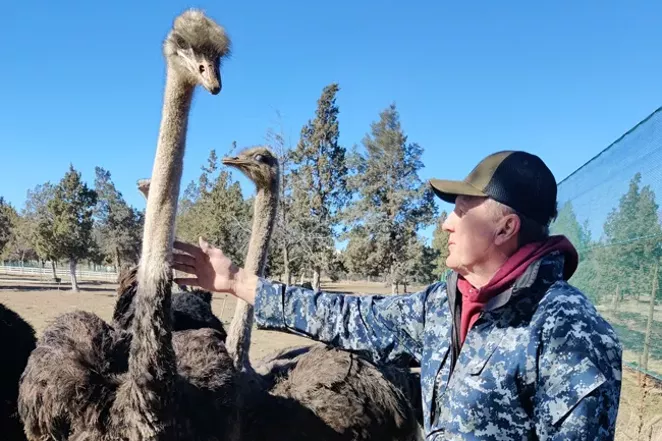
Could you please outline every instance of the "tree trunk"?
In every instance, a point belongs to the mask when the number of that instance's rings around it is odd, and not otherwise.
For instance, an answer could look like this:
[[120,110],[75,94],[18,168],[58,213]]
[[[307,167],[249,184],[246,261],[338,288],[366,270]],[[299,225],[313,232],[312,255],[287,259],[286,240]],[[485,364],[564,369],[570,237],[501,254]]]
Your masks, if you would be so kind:
[[614,293],[612,300],[612,304],[611,309],[612,309],[612,313],[616,313],[618,305],[618,303],[620,295],[620,285],[617,285],[616,290]]
[[320,286],[321,284],[320,279],[320,275],[321,271],[320,268],[316,267],[313,270],[313,274],[312,287],[315,292],[321,291],[320,290]]
[[57,277],[56,271],[55,262],[54,260],[51,260],[51,269],[52,267],[53,278],[56,279]]
[[77,282],[76,271],[76,266],[77,262],[73,259],[71,259],[69,263],[70,269],[71,281],[72,289],[71,287],[72,292],[79,292],[78,281]]
[[118,247],[115,247],[115,260],[116,272],[119,273],[120,271],[121,265],[120,252]]
[[286,245],[283,248],[284,273],[284,277],[286,286],[287,285],[291,285],[292,283],[292,276],[290,271],[289,262],[289,251]]
[[395,270],[392,265],[391,268],[389,272],[391,283],[391,294],[397,294],[399,291],[398,281],[397,281],[395,273]]
[[304,282],[305,276],[305,272],[302,271],[300,275],[299,285],[302,285]]
[[656,262],[654,269],[653,278],[649,308],[647,326],[645,336],[644,347],[642,361],[642,368],[647,371],[648,368],[648,360],[650,351],[652,331],[653,327],[655,305],[658,285],[658,276],[659,262]]

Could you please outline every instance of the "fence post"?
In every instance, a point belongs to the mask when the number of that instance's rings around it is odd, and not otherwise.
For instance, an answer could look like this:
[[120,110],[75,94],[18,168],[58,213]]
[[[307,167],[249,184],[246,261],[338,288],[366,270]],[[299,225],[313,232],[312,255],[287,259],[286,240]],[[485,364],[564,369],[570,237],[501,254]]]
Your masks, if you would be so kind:
[[648,370],[648,361],[651,343],[652,330],[654,321],[654,314],[658,284],[658,280],[659,260],[656,259],[654,272],[653,275],[653,280],[649,305],[648,318],[645,337],[642,365],[643,370]]

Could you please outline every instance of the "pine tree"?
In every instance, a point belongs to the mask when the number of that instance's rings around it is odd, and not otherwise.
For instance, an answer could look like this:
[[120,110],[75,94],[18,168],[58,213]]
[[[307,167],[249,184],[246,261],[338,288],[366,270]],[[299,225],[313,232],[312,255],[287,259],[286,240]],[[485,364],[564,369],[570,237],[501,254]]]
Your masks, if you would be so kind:
[[359,198],[353,201],[347,213],[347,219],[354,228],[361,227],[366,241],[370,242],[374,255],[371,260],[379,262],[381,272],[387,274],[392,284],[392,293],[398,292],[398,285],[406,270],[407,262],[411,257],[411,248],[407,245],[417,233],[419,228],[432,223],[436,214],[432,190],[418,177],[418,172],[422,167],[421,159],[422,149],[419,145],[407,142],[407,138],[403,132],[396,108],[393,104],[380,113],[380,120],[372,124],[372,133],[364,138],[363,143],[365,154],[355,150],[352,155],[352,167],[354,171],[351,181],[351,188],[357,192]]
[[22,263],[28,260],[37,260],[38,258],[32,242],[34,228],[28,217],[24,214],[19,214],[13,207],[9,206],[8,215],[11,226],[11,232],[8,243],[5,246],[4,252],[1,254],[3,259],[18,261]]
[[293,215],[291,224],[303,234],[302,246],[306,252],[306,264],[313,270],[313,288],[319,290],[321,270],[329,265],[335,251],[335,239],[337,235],[334,230],[340,220],[339,215],[350,195],[347,188],[346,149],[339,144],[338,106],[335,101],[339,86],[334,83],[325,87],[317,103],[316,117],[302,128],[300,140],[291,155],[293,169],[291,174],[292,194],[291,211]]
[[559,211],[556,220],[550,225],[550,233],[554,235],[564,235],[575,247],[579,254],[579,264],[577,270],[571,278],[570,283],[577,287],[595,303],[600,303],[603,291],[599,285],[599,264],[598,260],[600,251],[591,240],[591,234],[588,227],[588,223],[580,224],[578,220],[571,201],[566,201]]
[[11,241],[13,229],[15,224],[13,223],[16,213],[12,206],[10,204],[6,203],[3,197],[0,197],[0,255],[2,255],[5,249],[5,246]]
[[269,147],[278,159],[280,171],[279,202],[276,220],[272,236],[272,241],[265,271],[270,277],[282,276],[282,280],[287,284],[292,284],[292,278],[301,268],[301,264],[305,255],[302,251],[302,244],[306,238],[304,233],[298,229],[299,225],[293,217],[292,174],[292,149],[285,142],[285,137],[281,126],[279,130],[269,129],[266,136]]
[[369,236],[369,232],[361,225],[357,225],[349,231],[346,236],[349,239],[344,251],[344,260],[346,268],[353,276],[366,277],[370,280],[373,278],[378,277],[382,274],[381,254],[377,252],[378,247],[374,239]]
[[179,211],[176,225],[177,235],[180,240],[196,243],[200,236],[219,247],[236,263],[242,265],[244,258],[250,233],[251,217],[251,201],[244,201],[239,183],[232,178],[232,173],[224,169],[219,171],[218,159],[214,150],[212,150],[207,161],[207,165],[200,168],[204,171],[194,186],[196,195],[195,199],[187,199]]
[[52,236],[52,228],[48,227],[54,223],[52,215],[48,209],[48,205],[55,196],[56,186],[48,182],[37,186],[32,190],[28,190],[24,211],[24,218],[26,222],[26,228],[30,243],[42,264],[46,261],[50,261],[52,270],[53,277],[57,279],[56,272],[56,263],[58,259],[56,245]]
[[604,226],[605,242],[606,247],[600,250],[599,256],[601,284],[612,292],[614,296],[614,307],[625,297],[632,296],[638,299],[642,291],[641,281],[649,279],[657,256],[662,238],[662,231],[657,214],[658,208],[653,191],[647,186],[640,188],[641,174],[637,172],[630,182],[628,190],[620,199],[618,208],[614,208],[608,216]]
[[75,272],[77,263],[81,260],[87,258],[92,247],[93,212],[97,201],[97,194],[81,180],[81,174],[71,165],[68,171],[56,187],[53,196],[46,205],[47,217],[39,220],[37,232],[43,243],[48,243],[48,247],[55,259],[68,259],[70,266],[72,289],[75,293],[79,290]]
[[129,206],[125,201],[121,193],[116,188],[111,178],[110,172],[100,167],[95,167],[95,190],[98,196],[95,212],[99,233],[98,240],[93,241],[99,245],[90,251],[90,255],[94,257],[98,264],[104,254],[116,266],[116,271],[120,271],[124,262],[129,262],[137,265],[141,247],[143,220],[143,213]]
[[590,241],[590,237],[586,228],[579,223],[578,221],[571,201],[566,201],[559,211],[556,219],[550,226],[550,230],[551,234],[562,234],[579,250],[585,249],[588,245]]

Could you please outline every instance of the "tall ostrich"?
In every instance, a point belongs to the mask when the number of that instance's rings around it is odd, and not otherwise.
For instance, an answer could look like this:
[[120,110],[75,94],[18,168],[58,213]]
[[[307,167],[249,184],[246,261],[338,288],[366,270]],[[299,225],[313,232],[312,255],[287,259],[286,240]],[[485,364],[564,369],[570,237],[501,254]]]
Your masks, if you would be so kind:
[[[248,357],[253,310],[244,302],[239,301],[233,320],[228,332],[227,345],[241,378],[238,411],[241,422],[233,427],[232,439],[270,440],[274,439],[321,440],[410,440],[418,439],[418,427],[415,414],[403,390],[406,383],[402,370],[388,367],[378,367],[356,354],[317,344],[278,352],[277,356],[267,357],[268,365],[260,366],[253,370]],[[238,169],[255,183],[257,191],[254,204],[253,225],[244,269],[259,276],[263,274],[278,203],[279,170],[277,160],[268,149],[259,147],[245,150],[234,158],[224,158],[223,163]]]
[[18,413],[18,385],[21,374],[25,368],[29,357],[36,345],[36,339],[33,327],[18,314],[4,305],[0,303],[0,337],[2,356],[2,361],[0,365],[0,426],[3,439],[10,441],[22,441],[26,439]]
[[234,399],[233,366],[218,332],[210,328],[172,332],[171,317],[171,262],[175,215],[180,184],[188,116],[195,86],[199,83],[215,96],[220,90],[220,60],[229,53],[230,42],[223,29],[199,11],[187,10],[176,19],[163,47],[168,67],[161,125],[146,213],[142,253],[137,276],[137,288],[131,332],[113,328],[94,314],[79,311],[59,316],[45,332],[31,356],[21,380],[19,396],[19,410],[28,439],[32,441],[79,440],[112,441],[119,440],[217,440],[227,429]]

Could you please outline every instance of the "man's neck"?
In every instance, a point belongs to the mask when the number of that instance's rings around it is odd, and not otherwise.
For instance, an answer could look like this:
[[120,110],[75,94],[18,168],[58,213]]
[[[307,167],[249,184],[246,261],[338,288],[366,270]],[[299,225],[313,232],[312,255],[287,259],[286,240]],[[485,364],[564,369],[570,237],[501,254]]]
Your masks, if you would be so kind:
[[466,271],[465,274],[461,274],[463,278],[469,282],[475,288],[479,289],[488,284],[492,278],[508,259],[508,256],[504,254],[483,263],[472,268],[472,271]]

